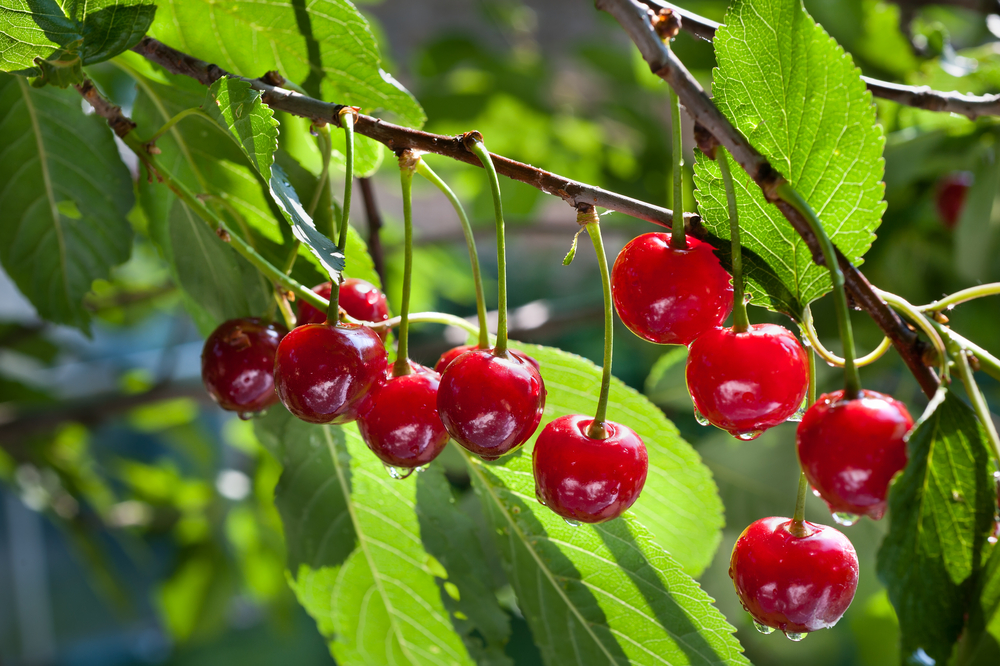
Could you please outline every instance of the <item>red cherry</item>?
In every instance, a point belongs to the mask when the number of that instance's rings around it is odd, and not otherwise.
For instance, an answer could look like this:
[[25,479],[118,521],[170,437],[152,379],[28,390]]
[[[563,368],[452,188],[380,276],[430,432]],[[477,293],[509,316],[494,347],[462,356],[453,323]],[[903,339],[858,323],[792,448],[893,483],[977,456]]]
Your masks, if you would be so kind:
[[[366,281],[354,278],[349,278],[342,283],[339,290],[339,306],[350,316],[361,321],[380,322],[389,319],[389,311],[386,297],[378,288]],[[313,323],[326,323],[326,314],[305,301],[298,301],[298,325]],[[320,296],[329,299],[332,291],[332,282],[326,282],[316,286],[312,290]]]
[[938,181],[936,196],[936,208],[945,226],[950,229],[954,228],[958,222],[967,197],[968,191],[972,184],[974,179],[972,174],[968,172],[956,172],[943,177]]
[[730,328],[715,328],[704,333],[691,344],[686,365],[687,385],[696,409],[707,421],[741,439],[748,440],[756,438],[764,430],[784,422],[800,408],[808,386],[808,360],[804,350],[794,335],[783,327],[771,324],[750,325],[749,331],[738,333]]
[[509,352],[498,356],[491,350],[475,349],[464,353],[447,366],[442,376],[438,394],[438,409],[442,420],[452,437],[468,450],[487,459],[495,459],[523,444],[537,429],[544,409],[545,391],[541,376],[534,366],[517,355]]
[[259,318],[230,319],[217,327],[206,340],[202,353],[202,377],[204,385],[211,396],[223,409],[249,414],[261,411],[278,401],[274,388],[273,370],[275,354],[281,340],[289,331],[276,323],[263,324]]
[[779,629],[794,640],[801,640],[801,634],[834,626],[846,611],[854,597],[858,583],[859,567],[854,547],[845,535],[831,527],[804,522],[805,537],[792,534],[793,521],[783,517],[769,517],[755,521],[739,537],[732,552],[729,573],[740,601],[763,633],[771,633],[766,628]]
[[274,380],[280,400],[293,415],[312,423],[345,423],[355,420],[361,401],[367,393],[385,381],[387,357],[383,342],[371,328],[359,325],[343,324],[334,326],[326,324],[309,324],[295,329],[284,338],[278,347],[274,367]]
[[537,499],[566,520],[590,523],[604,522],[622,515],[638,498],[646,479],[648,467],[647,451],[640,437],[628,427],[614,422],[605,422],[609,436],[603,440],[593,439],[586,433],[593,419],[582,415],[566,415],[553,420],[539,433],[532,455]]
[[423,367],[423,372],[389,378],[366,397],[359,411],[358,424],[361,435],[368,446],[383,463],[389,466],[412,469],[430,463],[444,449],[450,437],[438,414],[437,397],[440,374]]
[[648,233],[631,240],[619,254],[612,269],[611,280],[614,305],[623,323],[637,336],[655,343],[687,345],[706,330],[721,325],[732,311],[733,292],[730,275],[724,270],[710,245],[688,235],[686,250],[670,248],[670,235],[666,233]]
[[[443,373],[446,367],[459,356],[467,351],[481,348],[475,345],[462,345],[453,348],[443,353],[435,365],[434,370],[439,373]],[[517,350],[510,349],[511,353],[528,362],[534,366],[536,370],[540,370],[540,365],[538,361],[532,357]]]
[[841,517],[845,522],[864,514],[875,520],[882,518],[886,509],[888,488],[891,478],[906,466],[908,456],[905,437],[913,426],[913,420],[903,404],[891,397],[874,391],[864,390],[859,399],[843,400],[843,390],[823,395],[806,412],[797,430],[796,440],[799,458],[806,477],[835,514],[855,514]]

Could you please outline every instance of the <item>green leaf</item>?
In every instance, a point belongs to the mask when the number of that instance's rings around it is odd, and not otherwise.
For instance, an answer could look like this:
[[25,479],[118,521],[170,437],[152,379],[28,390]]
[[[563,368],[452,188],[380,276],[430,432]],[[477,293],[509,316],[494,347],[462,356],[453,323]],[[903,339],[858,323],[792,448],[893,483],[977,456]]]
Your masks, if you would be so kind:
[[533,637],[547,664],[748,664],[730,626],[698,584],[654,541],[652,535],[630,515],[602,524],[573,527],[536,501],[530,455],[524,450],[504,459],[504,465],[489,465],[468,456],[473,481],[496,537],[508,577],[517,595],[518,605],[532,629]]
[[121,161],[110,130],[100,117],[83,115],[80,97],[75,91],[33,88],[22,78],[0,74],[0,260],[16,284],[44,319],[89,330],[89,316],[82,301],[95,279],[108,277],[112,267],[124,262],[130,254],[133,232],[126,218],[134,201],[131,176]]
[[239,0],[208,1],[204,0],[181,0],[161,5],[151,33],[160,40],[243,76],[258,77],[268,70],[276,70],[305,89],[313,97],[361,107],[367,112],[382,109],[397,115],[402,124],[418,128],[426,120],[423,110],[404,88],[381,68],[379,50],[366,21],[348,0],[319,0],[309,3],[262,3]]
[[[610,420],[627,424],[643,439],[649,458],[649,471],[643,492],[631,511],[650,531],[658,545],[667,551],[691,575],[698,576],[711,560],[720,540],[723,523],[722,506],[711,474],[697,453],[680,436],[676,428],[657,407],[639,393],[613,377],[607,414]],[[547,393],[545,411],[538,432],[553,419],[569,414],[592,414],[595,409],[601,381],[601,369],[586,359],[557,349],[520,343],[511,344],[539,361]],[[529,459],[535,438],[531,439],[520,454]]]
[[269,450],[278,453],[285,470],[276,489],[276,501],[285,527],[290,583],[300,602],[315,619],[339,664],[366,666],[381,664],[472,664],[464,647],[453,627],[443,603],[436,576],[442,573],[440,564],[424,550],[416,508],[417,481],[414,477],[401,481],[393,480],[363,443],[355,427],[314,426],[296,420],[284,410],[274,410],[257,424],[258,435]]
[[77,24],[69,19],[55,0],[7,0],[0,8],[0,58],[0,72],[15,72],[36,76],[39,72],[35,62],[36,57],[45,60],[61,53],[64,46],[84,39]]
[[909,462],[902,475],[891,486],[889,504],[892,520],[889,532],[879,552],[877,571],[897,612],[901,633],[901,654],[904,661],[919,651],[941,664],[947,662],[964,623],[969,606],[971,586],[982,567],[983,546],[992,524],[996,491],[992,476],[985,432],[970,408],[949,390],[940,389],[908,439]]
[[974,605],[970,614],[967,632],[959,646],[959,663],[963,666],[992,666],[1000,662],[1000,550],[994,546],[992,552],[982,572],[973,597]]
[[[876,121],[872,100],[850,56],[804,11],[800,0],[735,0],[714,40],[718,64],[713,77],[714,102],[807,200],[840,250],[857,266],[873,241],[883,210],[884,137]],[[745,272],[753,303],[799,318],[803,307],[832,289],[827,269],[814,264],[809,249],[776,207],[766,202],[760,189],[743,170],[733,170],[743,242],[751,259]],[[709,231],[725,241],[729,238],[727,200],[718,165],[700,155],[694,168],[699,210]]]
[[261,101],[261,93],[253,89],[247,81],[231,78],[222,78],[209,87],[205,110],[220,126],[226,129],[270,188],[270,193],[299,240],[308,246],[333,280],[344,270],[344,255],[332,240],[317,229],[312,219],[303,207],[283,170],[274,163],[274,155],[278,145],[278,125],[270,108]]
[[76,18],[82,25],[83,42],[82,55],[83,65],[90,65],[107,60],[131,48],[145,35],[153,21],[157,5],[151,0],[68,0],[64,5],[68,15]]

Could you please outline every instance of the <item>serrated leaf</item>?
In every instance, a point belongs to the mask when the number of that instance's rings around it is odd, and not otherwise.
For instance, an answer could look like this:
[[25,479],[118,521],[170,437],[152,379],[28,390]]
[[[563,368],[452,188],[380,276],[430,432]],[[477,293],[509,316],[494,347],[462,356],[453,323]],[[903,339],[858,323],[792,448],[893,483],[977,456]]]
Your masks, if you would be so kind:
[[338,427],[310,425],[295,419],[283,410],[277,409],[257,423],[258,435],[270,451],[278,453],[285,470],[276,490],[276,502],[285,525],[290,583],[300,602],[317,622],[339,664],[365,666],[385,664],[468,664],[472,663],[445,610],[435,575],[440,569],[422,546],[416,506],[416,477],[400,481],[392,479],[362,441],[355,426]]
[[890,530],[879,552],[877,569],[898,615],[901,633],[901,654],[904,661],[920,651],[939,663],[946,663],[965,622],[965,615],[969,609],[971,584],[982,567],[981,556],[992,523],[996,491],[992,477],[985,433],[971,409],[948,389],[942,388],[931,402],[908,439],[909,462],[903,473],[891,486],[889,500],[891,520]]
[[652,535],[630,514],[604,524],[573,527],[536,501],[530,456],[523,451],[504,459],[504,465],[489,465],[468,457],[472,478],[492,527],[520,608],[532,630],[533,637],[547,664],[748,664],[730,626],[705,593],[653,539]]
[[82,23],[83,44],[82,51],[83,65],[90,65],[109,59],[131,48],[145,35],[153,21],[157,5],[151,0],[68,0],[64,5],[67,14]]
[[24,78],[0,74],[0,260],[15,283],[44,319],[89,330],[89,317],[82,300],[96,278],[107,278],[112,267],[124,262],[130,254],[133,231],[126,217],[134,201],[130,173],[121,161],[110,130],[100,117],[83,115],[80,97],[75,91],[31,88]]
[[[873,241],[883,210],[884,137],[876,121],[872,98],[850,56],[805,12],[800,0],[735,0],[714,40],[718,64],[713,75],[714,102],[807,200],[840,250],[856,266]],[[809,249],[776,207],[766,202],[759,187],[740,169],[732,170],[738,202],[742,244],[763,261],[749,263],[745,274],[753,303],[799,318],[803,307],[832,289],[827,269],[814,264]],[[699,210],[709,231],[723,240],[729,238],[727,200],[718,165],[700,154],[694,168]]]
[[[633,389],[613,377],[607,414],[609,419],[630,426],[643,440],[649,456],[649,471],[642,495],[630,511],[649,529],[659,546],[665,549],[691,575],[698,576],[711,560],[718,545],[724,520],[717,489],[710,473],[698,454],[681,437],[676,428],[654,404]],[[538,433],[553,419],[569,414],[589,414],[594,412],[600,388],[601,369],[586,359],[557,349],[514,342],[512,346],[539,360],[547,394],[545,411],[537,434],[525,446],[520,455],[528,459]]]
[[363,108],[366,112],[382,109],[397,115],[403,124],[419,128],[426,119],[423,111],[411,95],[394,79],[380,68],[379,50],[366,21],[348,0],[320,0],[302,5],[228,0],[209,2],[205,0],[181,0],[161,5],[151,33],[158,39],[238,74],[252,78],[261,76],[265,71],[276,70],[305,89],[311,96]]
[[67,16],[55,0],[8,0],[0,6],[0,57],[0,72],[17,72],[27,75],[38,75],[35,58],[45,60],[60,53],[65,45],[82,40],[78,25]]
[[254,167],[269,186],[271,195],[292,227],[295,236],[309,248],[333,280],[344,270],[344,255],[330,238],[318,231],[310,215],[306,212],[283,170],[273,160],[278,144],[278,125],[270,108],[261,101],[261,93],[253,89],[247,81],[231,78],[222,78],[209,87],[205,110],[235,140]]

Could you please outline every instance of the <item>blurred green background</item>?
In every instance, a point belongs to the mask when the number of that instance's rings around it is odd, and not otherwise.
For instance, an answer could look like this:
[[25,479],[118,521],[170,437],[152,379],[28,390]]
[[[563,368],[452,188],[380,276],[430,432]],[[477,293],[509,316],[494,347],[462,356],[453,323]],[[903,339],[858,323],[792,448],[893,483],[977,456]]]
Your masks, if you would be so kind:
[[[185,313],[164,265],[140,230],[132,259],[108,281],[95,283],[87,301],[97,318],[92,338],[42,322],[0,272],[0,663],[69,665],[333,663],[312,621],[298,607],[286,586],[280,522],[270,500],[279,467],[255,442],[250,426],[213,406],[199,384],[200,337]],[[428,131],[450,134],[479,129],[494,152],[655,204],[671,206],[669,116],[665,85],[650,73],[614,22],[577,0],[418,0],[360,3],[382,45],[385,66],[415,94],[429,115]],[[797,480],[793,424],[786,424],[747,444],[695,423],[683,381],[684,350],[645,344],[620,326],[616,329],[615,374],[661,406],[711,467],[725,504],[727,525],[716,559],[700,580],[738,630],[740,639],[755,664],[886,664],[895,662],[896,618],[874,573],[874,557],[887,525],[866,520],[845,530],[859,552],[862,574],[855,603],[835,629],[812,634],[802,644],[755,633],[726,576],[730,548],[743,528],[758,517],[791,513]],[[924,112],[876,101],[886,135],[886,215],[862,269],[874,284],[920,304],[975,283],[1000,280],[998,122]],[[871,0],[811,1],[805,6],[869,76],[963,92],[1000,92],[1000,16],[931,5],[901,16],[898,5]],[[512,337],[569,350],[600,362],[602,347],[601,293],[596,262],[585,243],[571,267],[560,264],[577,228],[572,208],[525,185],[502,181],[507,220]],[[460,229],[447,202],[419,178],[415,190],[416,242],[414,308],[473,315],[475,300]],[[486,182],[479,170],[430,155],[426,159],[457,190],[476,226],[490,303],[496,299],[492,211]],[[385,225],[382,231],[390,299],[398,303],[402,258],[401,206],[395,169],[385,168],[373,181]],[[1000,306],[986,299],[961,306],[949,315],[955,330],[1000,355]],[[862,372],[865,386],[892,393],[919,415],[927,401],[892,352]],[[974,182],[959,222],[949,229],[934,206],[940,178],[963,173]],[[412,333],[411,356],[427,364],[462,339],[437,326],[420,326]],[[541,663],[498,570],[497,590],[515,621],[508,652],[519,665]],[[709,44],[682,33],[673,48],[708,89],[714,55]],[[651,225],[611,213],[603,218],[610,256]],[[838,352],[832,307],[827,298],[813,306],[821,339]],[[854,316],[858,345],[867,351],[879,343],[879,331],[862,315]],[[725,2],[682,2],[687,9],[721,21]],[[685,210],[695,210],[690,183],[691,145],[685,143]],[[819,389],[835,389],[840,373],[823,366]],[[826,507],[811,497],[808,516],[829,523]],[[981,379],[990,404],[1000,405],[1000,385]],[[751,321],[792,322],[752,308]],[[367,235],[364,210],[356,205],[353,223]]]

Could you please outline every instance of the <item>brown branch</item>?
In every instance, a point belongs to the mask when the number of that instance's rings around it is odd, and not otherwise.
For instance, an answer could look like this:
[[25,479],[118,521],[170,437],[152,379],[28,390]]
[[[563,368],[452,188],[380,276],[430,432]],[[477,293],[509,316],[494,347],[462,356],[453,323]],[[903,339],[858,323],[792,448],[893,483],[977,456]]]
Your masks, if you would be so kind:
[[358,182],[361,188],[365,207],[369,233],[368,240],[368,248],[373,261],[374,268],[384,289],[386,284],[386,275],[384,263],[384,254],[381,241],[380,231],[383,225],[374,190],[370,178],[359,178]]
[[[981,96],[962,94],[955,91],[949,92],[937,91],[925,86],[911,86],[878,80],[873,78],[861,76],[867,87],[874,96],[912,107],[937,112],[957,113],[973,120],[981,116],[1000,116],[1000,95],[993,94]],[[662,0],[640,0],[643,4],[655,9],[666,8],[671,9],[682,17],[681,28],[687,32],[711,42],[721,24]],[[960,2],[936,2],[926,1],[919,4],[950,4],[965,6]],[[972,0],[973,3],[983,4],[976,0]]]
[[76,89],[93,108],[97,114],[106,119],[109,125],[118,137],[122,138],[136,127],[135,123],[122,114],[121,108],[112,104],[97,91],[92,81],[86,79],[80,84],[75,85]]
[[[573,206],[584,203],[616,211],[669,228],[671,224],[672,211],[552,173],[499,155],[491,154],[497,171],[508,178],[530,185],[548,194],[558,196]],[[395,152],[411,149],[420,153],[435,153],[479,167],[482,163],[462,144],[462,137],[437,135],[389,123],[375,117],[359,114],[355,124],[355,132],[379,141]],[[207,63],[177,50],[147,36],[132,49],[136,52],[173,73],[189,76],[207,85],[224,76],[235,76],[213,64]],[[273,108],[316,121],[338,124],[338,113],[345,105],[328,103],[275,86],[263,80],[239,77],[263,93],[263,100]],[[686,226],[700,219],[695,213],[685,213]]]
[[[801,214],[791,206],[775,197],[775,189],[785,180],[716,107],[696,80],[656,33],[651,20],[654,13],[638,0],[597,0],[596,6],[614,17],[636,45],[652,71],[663,78],[675,91],[691,116],[718,140],[761,188],[766,198],[777,206],[809,247],[815,264],[824,265],[818,240]],[[923,344],[916,335],[884,301],[876,295],[867,279],[837,250],[838,260],[844,274],[847,291],[855,304],[867,312],[891,340],[927,395],[933,395],[938,383],[936,376],[923,362]]]

